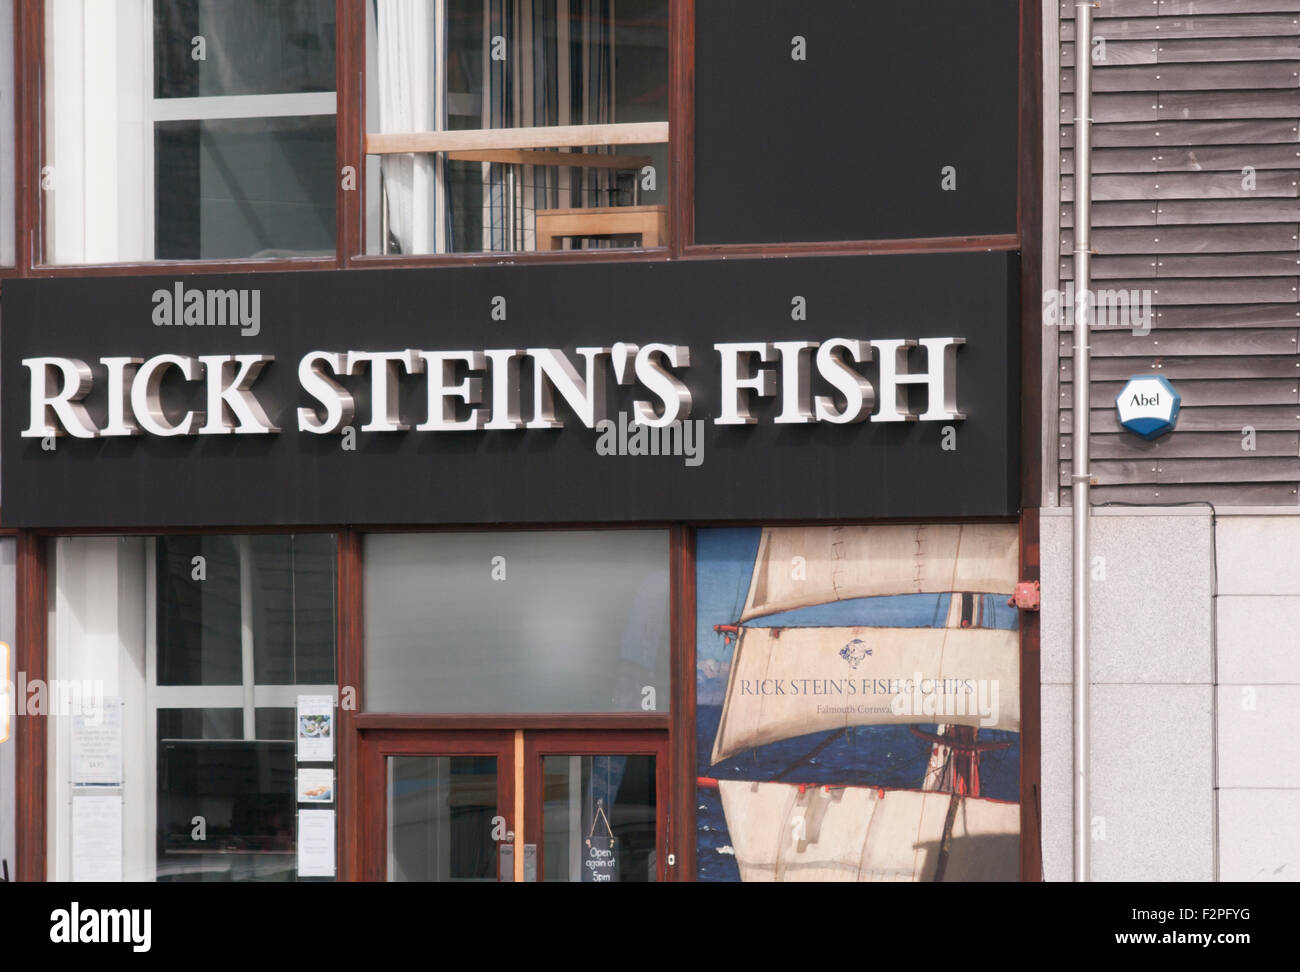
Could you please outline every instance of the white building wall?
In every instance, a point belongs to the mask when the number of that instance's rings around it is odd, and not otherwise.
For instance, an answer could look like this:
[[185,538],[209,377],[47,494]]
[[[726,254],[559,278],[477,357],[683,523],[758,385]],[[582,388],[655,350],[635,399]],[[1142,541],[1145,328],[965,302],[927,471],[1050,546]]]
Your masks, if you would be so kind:
[[1217,535],[1219,575],[1218,622],[1218,734],[1220,875],[1223,880],[1245,881],[1300,880],[1300,514],[1289,512],[1278,515],[1250,514],[1220,518]]
[[[1093,880],[1300,880],[1300,514],[1229,510],[1212,517],[1207,507],[1096,508],[1092,526],[1092,748]],[[1071,517],[1068,510],[1042,510],[1042,790],[1044,875],[1046,880],[1072,880],[1072,766]]]

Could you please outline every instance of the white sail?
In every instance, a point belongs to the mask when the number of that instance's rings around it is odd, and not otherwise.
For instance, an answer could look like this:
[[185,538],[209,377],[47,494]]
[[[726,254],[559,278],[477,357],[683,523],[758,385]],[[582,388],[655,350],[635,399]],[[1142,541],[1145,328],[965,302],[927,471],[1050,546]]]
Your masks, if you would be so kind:
[[860,597],[915,593],[973,592],[1011,594],[1019,576],[1018,532],[1014,524],[925,524],[860,527],[800,527],[764,528],[741,621],[792,609]]
[[950,724],[1019,731],[1019,639],[1017,631],[986,628],[938,628],[812,627],[808,628],[740,628],[732,658],[725,698],[711,758],[713,765],[739,751],[801,735],[858,725]]
[[[936,793],[879,789],[855,786],[831,787],[721,780],[717,782],[742,881],[1013,881],[1018,879],[1019,804]],[[951,831],[944,847],[949,815],[952,810]]]

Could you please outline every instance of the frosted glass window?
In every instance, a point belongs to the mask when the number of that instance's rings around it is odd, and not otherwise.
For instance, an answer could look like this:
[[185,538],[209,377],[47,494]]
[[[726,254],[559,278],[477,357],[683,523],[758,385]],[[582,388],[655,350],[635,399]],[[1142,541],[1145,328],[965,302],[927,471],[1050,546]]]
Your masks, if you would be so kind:
[[620,712],[669,709],[669,547],[667,531],[612,531],[386,535],[369,535],[364,547],[365,710],[391,712]]

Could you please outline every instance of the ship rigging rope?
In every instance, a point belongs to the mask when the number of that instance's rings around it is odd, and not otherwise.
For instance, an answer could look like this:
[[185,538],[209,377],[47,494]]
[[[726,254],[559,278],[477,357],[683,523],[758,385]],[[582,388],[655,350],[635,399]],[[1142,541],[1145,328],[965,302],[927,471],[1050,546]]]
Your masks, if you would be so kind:
[[773,776],[771,782],[780,780],[807,762],[826,748],[842,733],[847,740],[849,731],[847,728],[832,730],[825,739],[802,757],[793,762],[783,770]]

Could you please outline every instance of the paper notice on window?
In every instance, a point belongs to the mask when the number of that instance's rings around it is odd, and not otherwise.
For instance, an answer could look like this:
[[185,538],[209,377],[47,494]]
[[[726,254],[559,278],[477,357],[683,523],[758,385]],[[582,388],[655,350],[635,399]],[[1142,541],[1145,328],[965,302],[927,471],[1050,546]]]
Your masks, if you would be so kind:
[[335,812],[331,810],[298,810],[297,872],[299,877],[333,877],[335,873]]
[[72,880],[76,882],[122,882],[122,797],[118,795],[77,795],[72,798]]
[[333,762],[333,739],[334,705],[333,698],[327,695],[313,696],[297,696],[297,760],[303,762]]
[[297,803],[321,803],[328,804],[333,802],[333,769],[299,768],[297,782]]
[[9,674],[10,648],[7,643],[0,642],[0,744],[8,740],[10,729],[10,712],[13,701],[10,695],[11,682]]
[[120,697],[105,697],[97,703],[89,699],[82,699],[81,712],[72,714],[71,755],[71,781],[74,785],[85,784],[104,784],[121,785],[123,781],[123,734],[122,730],[123,702]]

